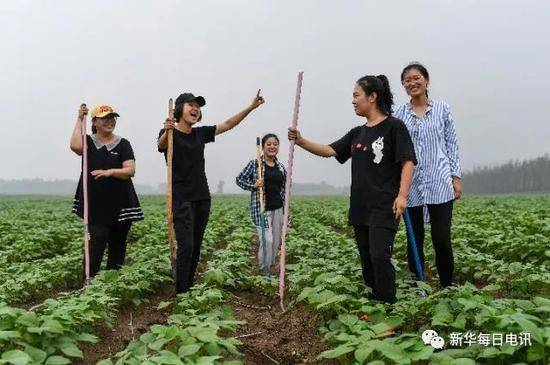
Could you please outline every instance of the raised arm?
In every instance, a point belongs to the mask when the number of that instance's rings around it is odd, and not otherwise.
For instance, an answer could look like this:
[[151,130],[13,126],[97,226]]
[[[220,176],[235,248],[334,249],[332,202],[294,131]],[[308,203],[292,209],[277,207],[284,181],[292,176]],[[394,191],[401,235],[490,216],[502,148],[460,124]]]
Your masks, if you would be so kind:
[[230,130],[236,126],[246,118],[250,112],[257,108],[265,102],[264,98],[260,94],[262,89],[260,89],[250,105],[238,113],[231,117],[225,121],[216,125],[216,129],[215,134],[217,135],[221,134]]
[[81,133],[83,116],[88,114],[88,109],[84,103],[79,106],[78,114],[77,119],[74,126],[70,141],[70,148],[74,153],[78,155],[82,155],[82,137]]

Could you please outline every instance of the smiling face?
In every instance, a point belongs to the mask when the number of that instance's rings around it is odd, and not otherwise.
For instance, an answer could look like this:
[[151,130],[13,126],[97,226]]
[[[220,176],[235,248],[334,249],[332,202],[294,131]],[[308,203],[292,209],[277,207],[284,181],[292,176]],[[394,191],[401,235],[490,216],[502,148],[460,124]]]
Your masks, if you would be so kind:
[[183,105],[182,120],[187,124],[192,125],[200,121],[201,117],[201,109],[199,104],[195,101],[190,101],[192,102],[185,102]]
[[265,142],[263,146],[263,150],[264,156],[271,157],[276,157],[278,153],[279,149],[279,142],[277,138],[273,137],[269,137]]
[[429,82],[429,80],[416,68],[412,68],[407,70],[403,78],[402,83],[408,95],[412,97],[417,97],[426,94]]
[[112,115],[108,115],[104,117],[95,117],[93,120],[93,124],[98,133],[103,134],[108,134],[113,133],[114,130],[116,126],[116,118]]

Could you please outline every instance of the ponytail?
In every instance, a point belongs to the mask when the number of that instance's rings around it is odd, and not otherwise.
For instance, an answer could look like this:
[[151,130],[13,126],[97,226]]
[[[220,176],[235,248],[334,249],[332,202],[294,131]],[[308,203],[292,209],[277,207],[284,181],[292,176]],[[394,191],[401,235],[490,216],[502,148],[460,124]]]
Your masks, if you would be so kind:
[[393,95],[391,91],[388,78],[384,75],[372,76],[374,75],[368,75],[357,80],[357,84],[362,88],[366,95],[369,95],[373,93],[377,94],[376,103],[378,108],[382,113],[391,117],[393,102]]

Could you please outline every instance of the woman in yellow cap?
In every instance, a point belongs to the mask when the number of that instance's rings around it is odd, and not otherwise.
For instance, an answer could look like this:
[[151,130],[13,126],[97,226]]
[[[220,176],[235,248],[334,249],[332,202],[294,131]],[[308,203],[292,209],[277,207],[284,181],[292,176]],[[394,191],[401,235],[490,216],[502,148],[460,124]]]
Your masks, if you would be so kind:
[[[88,170],[86,174],[88,181],[88,209],[90,241],[90,276],[94,276],[99,271],[105,247],[108,246],[108,254],[107,269],[119,269],[123,264],[125,257],[127,236],[133,221],[142,220],[143,216],[135,190],[131,180],[135,173],[135,158],[130,142],[114,133],[118,115],[111,106],[102,104],[95,107],[91,110],[92,124],[92,134],[87,136],[87,154]],[[83,152],[81,133],[82,122],[83,118],[88,112],[87,104],[82,104],[78,112],[78,117],[71,138],[70,147],[73,152],[80,156]],[[83,188],[81,174],[73,204],[73,212],[83,218]]]

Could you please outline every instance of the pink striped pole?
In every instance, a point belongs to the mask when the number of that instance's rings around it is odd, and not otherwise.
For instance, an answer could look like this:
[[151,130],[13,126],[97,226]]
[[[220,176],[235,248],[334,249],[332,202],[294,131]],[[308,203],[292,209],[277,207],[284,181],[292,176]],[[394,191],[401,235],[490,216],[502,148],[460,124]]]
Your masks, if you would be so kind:
[[[285,186],[285,201],[284,216],[281,237],[282,237],[280,257],[279,293],[281,309],[284,311],[285,273],[286,269],[286,236],[288,228],[288,222],[290,206],[290,200],[292,180],[292,174],[294,154],[295,141],[290,141],[289,154],[287,168],[287,174]],[[298,76],[295,99],[293,117],[291,127],[292,129],[296,129],[298,120],[303,76],[303,72],[299,72]]]
[[85,286],[91,282],[90,275],[89,243],[89,235],[88,222],[89,218],[88,185],[88,160],[87,137],[87,117],[85,114],[82,119],[82,126],[81,130],[82,140],[82,173],[83,195],[84,206],[83,207],[84,231],[84,255],[85,277]]

